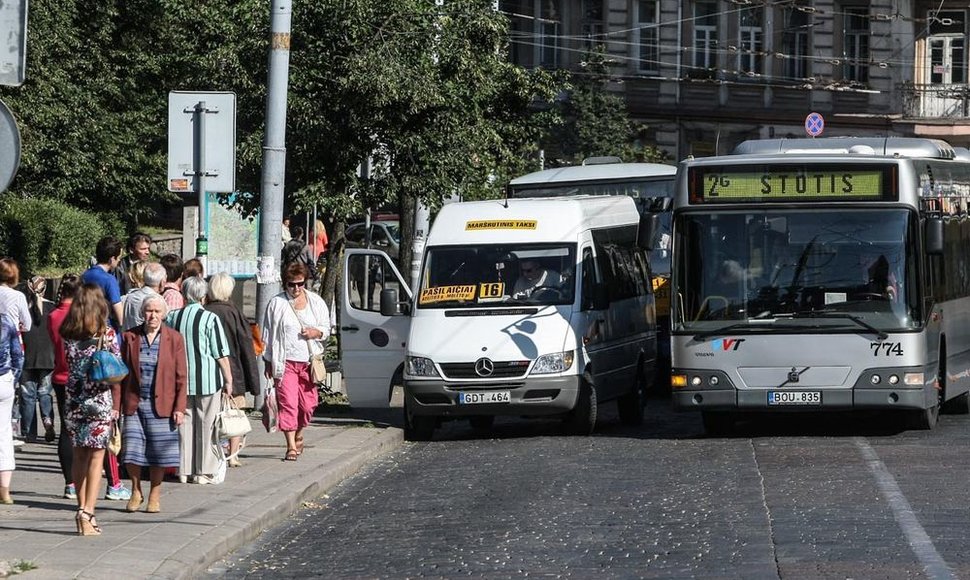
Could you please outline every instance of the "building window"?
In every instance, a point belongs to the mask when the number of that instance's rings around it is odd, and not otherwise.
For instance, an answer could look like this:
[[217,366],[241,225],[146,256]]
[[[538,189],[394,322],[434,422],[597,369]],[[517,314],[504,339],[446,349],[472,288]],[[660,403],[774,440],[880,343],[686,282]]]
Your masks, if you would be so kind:
[[637,39],[635,45],[638,51],[637,60],[639,70],[654,72],[659,71],[660,66],[659,43],[659,16],[660,2],[656,0],[639,0],[634,4],[636,11],[635,19]]
[[807,12],[800,10],[798,5],[785,7],[783,12],[782,51],[785,55],[783,76],[788,80],[795,81],[803,81],[812,75],[809,63],[809,30],[812,25]]
[[868,82],[869,59],[870,19],[867,7],[846,7],[844,11],[844,45],[843,56],[845,61],[844,68],[844,79],[862,83]]
[[582,34],[585,41],[584,48],[587,50],[594,50],[603,47],[605,38],[604,37],[603,0],[583,0],[583,11]]
[[762,73],[764,58],[762,54],[763,46],[763,20],[764,8],[746,8],[739,11],[739,39],[738,44],[739,48],[738,67],[739,73]]
[[535,0],[536,8],[535,13],[537,17],[535,23],[535,31],[539,66],[547,68],[555,68],[559,66],[559,41],[561,34],[562,14],[559,0]]
[[694,4],[693,11],[694,32],[693,41],[693,66],[695,70],[696,76],[704,76],[704,71],[709,71],[717,67],[717,60],[716,51],[718,47],[717,32],[718,11],[716,2],[704,1],[699,1]]

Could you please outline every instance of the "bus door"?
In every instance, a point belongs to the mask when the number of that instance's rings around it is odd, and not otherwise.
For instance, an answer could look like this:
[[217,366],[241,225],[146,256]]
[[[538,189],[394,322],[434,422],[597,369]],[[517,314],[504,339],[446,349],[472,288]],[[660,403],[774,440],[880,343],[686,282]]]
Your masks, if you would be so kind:
[[405,348],[411,321],[411,316],[383,316],[380,311],[380,292],[385,289],[396,289],[401,302],[410,302],[412,295],[399,271],[387,254],[379,250],[347,249],[344,258],[344,273],[341,291],[341,315],[340,338],[342,370],[348,397],[352,406],[360,408],[384,408],[389,406],[393,378],[403,365]]

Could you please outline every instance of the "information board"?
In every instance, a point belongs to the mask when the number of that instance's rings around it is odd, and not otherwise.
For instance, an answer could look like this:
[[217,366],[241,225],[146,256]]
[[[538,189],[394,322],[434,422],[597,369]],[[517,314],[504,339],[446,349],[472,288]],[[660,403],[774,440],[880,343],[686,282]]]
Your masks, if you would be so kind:
[[770,201],[883,201],[896,199],[894,173],[888,167],[858,166],[823,167],[759,166],[735,166],[720,167],[695,167],[690,169],[688,179],[691,203]]

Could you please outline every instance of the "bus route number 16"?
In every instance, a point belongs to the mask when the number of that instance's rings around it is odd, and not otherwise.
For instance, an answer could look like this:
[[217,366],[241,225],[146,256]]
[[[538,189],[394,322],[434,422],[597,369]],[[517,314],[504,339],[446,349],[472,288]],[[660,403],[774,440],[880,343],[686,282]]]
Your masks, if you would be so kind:
[[873,352],[873,356],[876,357],[881,355],[886,356],[903,356],[903,348],[901,342],[871,342],[870,347]]

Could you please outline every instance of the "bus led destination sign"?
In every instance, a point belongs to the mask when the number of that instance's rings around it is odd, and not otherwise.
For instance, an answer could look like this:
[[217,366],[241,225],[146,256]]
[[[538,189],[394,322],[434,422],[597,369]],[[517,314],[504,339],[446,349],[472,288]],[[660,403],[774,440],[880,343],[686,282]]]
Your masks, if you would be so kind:
[[856,168],[852,167],[826,168],[754,167],[736,166],[723,168],[703,167],[691,167],[690,184],[691,202],[696,203],[779,201],[843,201],[888,200],[892,192],[885,168]]

